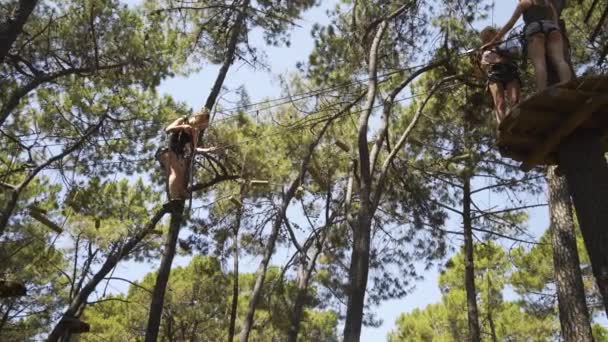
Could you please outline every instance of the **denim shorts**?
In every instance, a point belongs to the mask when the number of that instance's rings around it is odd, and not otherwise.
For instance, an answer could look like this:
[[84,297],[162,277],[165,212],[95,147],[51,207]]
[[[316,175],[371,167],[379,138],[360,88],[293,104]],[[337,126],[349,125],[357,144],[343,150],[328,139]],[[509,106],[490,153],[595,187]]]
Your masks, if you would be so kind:
[[554,21],[550,20],[542,20],[540,21],[533,22],[527,25],[524,30],[525,35],[526,39],[533,35],[538,33],[542,33],[546,35],[553,31],[559,31],[559,27]]

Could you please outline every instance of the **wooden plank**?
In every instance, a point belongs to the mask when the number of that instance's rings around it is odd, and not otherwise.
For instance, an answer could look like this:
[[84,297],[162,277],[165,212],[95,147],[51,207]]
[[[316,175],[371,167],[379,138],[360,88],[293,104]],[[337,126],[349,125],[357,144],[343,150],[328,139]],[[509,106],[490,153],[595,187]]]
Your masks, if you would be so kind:
[[602,75],[592,75],[590,76],[585,76],[577,78],[565,84],[564,87],[580,90],[585,90],[592,89],[599,90],[596,85],[608,83],[608,76]]
[[604,105],[608,104],[608,96],[597,96],[587,100],[575,114],[570,116],[562,125],[541,144],[534,149],[527,160],[522,165],[521,170],[528,171],[533,167],[539,164],[545,157],[547,155],[553,151],[562,140],[576,130],[579,126],[590,118],[593,114],[596,111]]
[[578,80],[578,84],[572,88],[577,90],[584,91],[591,91],[605,93],[608,89],[608,77],[604,76],[593,76],[589,77],[585,77]]
[[557,86],[559,87],[551,87],[540,93],[521,103],[520,106],[524,112],[528,109],[553,111],[557,111],[559,113],[571,113],[574,108],[577,104],[586,100],[589,96],[585,93],[577,91],[573,89],[564,88]]
[[[505,149],[501,149],[500,152],[502,156],[516,161],[523,162],[529,158],[529,154],[524,151],[520,150]],[[554,154],[550,154],[545,157],[539,164],[548,165],[557,165],[557,159]]]
[[507,116],[500,125],[499,129],[504,132],[519,132],[523,133],[528,132],[533,132],[540,133],[551,129],[560,122],[562,121],[564,116],[559,113],[545,110],[531,109],[522,110],[521,108],[514,108],[512,112],[513,116]]

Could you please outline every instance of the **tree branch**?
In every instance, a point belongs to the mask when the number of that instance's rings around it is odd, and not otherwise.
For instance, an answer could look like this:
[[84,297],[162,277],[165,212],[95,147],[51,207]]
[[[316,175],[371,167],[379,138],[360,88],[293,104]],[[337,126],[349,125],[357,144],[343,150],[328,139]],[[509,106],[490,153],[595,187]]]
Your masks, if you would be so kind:
[[220,91],[223,85],[225,78],[230,67],[234,60],[238,39],[244,25],[250,0],[244,0],[242,6],[242,10],[239,10],[235,24],[232,28],[231,36],[229,40],[228,49],[226,53],[225,58],[211,91],[205,103],[205,107],[209,112],[213,109]]
[[373,208],[377,207],[383,192],[388,172],[391,162],[404,145],[413,130],[417,124],[427,104],[435,93],[444,83],[455,79],[455,76],[450,76],[444,78],[435,84],[428,94],[427,98],[423,102],[414,116],[412,120],[395,145],[391,153],[387,157],[383,164],[383,165],[375,192],[373,202]]
[[380,25],[377,31],[370,49],[368,71],[368,86],[365,109],[360,114],[358,126],[358,137],[359,165],[361,180],[361,200],[365,203],[369,202],[370,198],[372,183],[369,152],[368,141],[367,137],[368,131],[368,122],[374,107],[377,89],[377,60],[380,43],[388,25],[384,20]]
[[41,75],[36,77],[26,84],[14,91],[0,109],[0,127],[2,126],[10,114],[19,104],[21,100],[40,85],[53,81],[59,78],[75,74],[89,73],[100,70],[109,70],[122,67],[129,63],[121,63],[117,64],[98,67],[75,68],[71,68],[48,74]]
[[4,18],[5,21],[0,24],[0,64],[3,64],[6,55],[19,35],[23,32],[23,28],[39,0],[19,0],[16,10],[15,10],[13,18]]
[[379,132],[378,137],[375,142],[370,155],[371,173],[374,174],[377,160],[379,153],[383,144],[386,139],[388,131],[389,119],[391,113],[395,102],[395,99],[404,88],[422,74],[444,64],[446,60],[442,60],[437,62],[429,64],[417,70],[411,74],[393,89],[385,101],[383,112],[383,120]]
[[191,187],[190,191],[193,192],[204,190],[224,181],[235,180],[242,178],[238,175],[221,175],[209,181],[204,183],[200,183],[196,184]]

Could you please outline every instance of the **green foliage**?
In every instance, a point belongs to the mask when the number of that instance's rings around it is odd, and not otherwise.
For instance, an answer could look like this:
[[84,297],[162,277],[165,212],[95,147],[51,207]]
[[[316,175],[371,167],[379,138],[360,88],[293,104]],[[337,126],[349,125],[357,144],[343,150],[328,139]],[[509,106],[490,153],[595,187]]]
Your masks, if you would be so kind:
[[[555,313],[548,315],[539,315],[534,312],[528,311],[521,301],[509,301],[504,299],[504,294],[508,286],[512,286],[509,275],[513,272],[513,267],[504,248],[494,243],[488,242],[476,245],[475,251],[477,296],[482,334],[489,337],[494,336],[501,341],[516,341],[533,339],[533,341],[552,341],[558,333],[559,323]],[[401,315],[396,321],[397,329],[389,334],[389,341],[461,341],[466,339],[468,335],[466,295],[463,284],[464,274],[464,262],[462,253],[458,253],[448,261],[445,271],[441,274],[439,284],[442,294],[442,303],[428,305],[424,310],[417,309],[410,313]]]
[[[431,89],[443,77],[457,74],[459,81],[442,86],[426,106],[421,121],[391,164],[371,227],[372,240],[367,305],[407,295],[421,276],[419,261],[428,268],[447,253],[450,247],[445,240],[448,209],[461,206],[463,179],[493,178],[493,193],[538,193],[539,185],[500,157],[493,144],[493,119],[488,102],[474,100],[485,96],[480,79],[461,77],[471,74],[475,64],[456,53],[480,43],[470,24],[487,16],[489,1],[342,1],[328,12],[330,24],[313,26],[314,49],[299,73],[282,78],[284,95],[295,100],[255,113],[244,88],[237,90],[239,115],[215,121],[205,136],[205,143],[220,150],[197,160],[196,183],[216,185],[196,194],[180,243],[184,255],[200,252],[216,257],[193,257],[189,265],[172,270],[161,331],[164,340],[226,340],[233,276],[221,266],[236,255],[258,259],[288,183],[296,176],[308,147],[330,117],[334,120],[317,147],[288,211],[297,240],[323,232],[328,238],[314,247],[321,252],[306,298],[300,337],[302,341],[335,341],[342,302],[346,302],[349,257],[353,236],[345,212],[356,213],[361,207],[361,177],[354,162],[357,156],[356,118],[362,111],[361,101],[335,118],[341,107],[365,94],[370,46],[381,19],[405,5],[407,10],[391,20],[380,44],[378,59],[379,84],[368,132],[378,127],[380,112],[389,116],[386,142],[380,145],[376,168],[383,164]],[[11,188],[25,182],[0,244],[0,278],[26,283],[28,297],[0,300],[0,341],[32,340],[45,335],[100,267],[138,234],[160,205],[165,182],[153,154],[162,141],[162,128],[175,117],[192,114],[187,106],[157,92],[160,82],[177,74],[186,76],[207,66],[230,61],[263,68],[266,62],[263,47],[252,45],[252,34],[261,34],[268,46],[291,46],[289,34],[302,12],[321,3],[314,0],[276,0],[238,1],[204,0],[146,0],[139,6],[126,6],[121,0],[41,0],[0,68],[0,210],[11,200]],[[474,225],[489,232],[476,247],[477,289],[484,332],[491,335],[491,315],[497,340],[553,340],[557,335],[550,252],[545,243],[529,250],[517,247],[509,253],[491,241],[493,233],[512,234],[523,230],[527,217],[521,210],[476,215]],[[400,317],[390,341],[465,341],[467,332],[462,254],[455,255],[440,278],[442,301]],[[125,293],[108,296],[100,284],[82,309],[94,332],[79,339],[119,341],[138,340],[145,331],[154,273],[149,274]],[[269,268],[250,341],[284,341],[298,290],[293,264]],[[581,25],[592,0],[573,2],[565,12],[577,67],[595,73],[605,70],[605,32],[586,43],[601,13],[592,13],[589,24]],[[121,259],[139,262],[156,260],[160,253],[159,242],[165,228],[161,223]],[[386,107],[388,94],[428,61],[445,61],[404,89],[391,108]],[[254,274],[239,274],[238,332],[255,282]],[[43,210],[64,232],[60,237],[28,215],[31,205]],[[240,13],[245,13],[244,27],[237,39],[235,57],[225,53]],[[590,298],[597,299],[581,243],[580,251]],[[277,247],[292,252],[290,235],[281,226]],[[0,21],[14,10],[17,0],[0,2]],[[598,341],[608,340],[606,329],[597,325],[593,327]],[[354,194],[346,210],[346,191],[351,175]],[[506,289],[513,289],[521,298],[515,301],[506,300]],[[251,186],[250,180],[269,181],[265,186]],[[378,321],[367,310],[366,324]],[[74,146],[75,150],[59,159],[55,157]],[[215,183],[223,177],[240,181]]]
[[0,260],[2,279],[20,282],[26,286],[28,296],[23,297],[0,299],[0,312],[3,318],[0,322],[0,341],[33,340],[40,334],[45,332],[54,319],[56,310],[60,309],[67,299],[66,285],[69,281],[68,276],[57,271],[67,266],[62,251],[55,246],[46,227],[28,220],[24,220],[18,226],[21,237],[13,241],[3,243],[0,249]]
[[[165,340],[181,339],[203,341],[218,341],[226,339],[229,318],[233,275],[223,272],[218,259],[210,257],[195,256],[187,266],[173,269],[170,277],[160,335]],[[149,273],[142,282],[131,285],[127,295],[111,296],[90,307],[86,312],[86,318],[93,326],[92,335],[109,340],[129,340],[139,338],[145,329],[149,299],[149,289],[154,285],[155,273]],[[289,326],[290,303],[295,295],[295,282],[287,280],[283,284],[279,278],[280,272],[277,268],[270,270],[262,299],[255,316],[255,325],[250,341],[276,341],[284,340]],[[337,341],[336,330],[338,319],[336,313],[326,310],[310,309],[306,310],[303,320],[300,341]],[[255,280],[254,274],[239,274],[239,305],[237,323],[237,332],[247,306],[248,296]],[[89,338],[83,335],[84,341]]]
[[[606,58],[608,51],[608,47],[606,43],[608,36],[607,23],[601,21],[601,16],[605,7],[605,1],[583,0],[581,1],[568,1],[562,16],[565,22],[572,51],[572,60],[578,73],[599,74],[605,73],[608,67],[608,59]],[[596,1],[596,6],[593,11],[591,5]],[[597,35],[592,35],[598,28]]]
[[[553,262],[550,230],[547,230],[540,238],[540,244],[529,249],[519,247],[512,250],[511,255],[516,270],[512,273],[510,281],[515,291],[526,299],[523,303],[529,310],[533,310],[539,313],[555,313],[557,302],[554,292],[555,278],[553,271]],[[604,307],[599,304],[601,301],[591,269],[590,263],[580,230],[576,226],[576,236],[578,251],[587,301],[591,315],[604,312]]]

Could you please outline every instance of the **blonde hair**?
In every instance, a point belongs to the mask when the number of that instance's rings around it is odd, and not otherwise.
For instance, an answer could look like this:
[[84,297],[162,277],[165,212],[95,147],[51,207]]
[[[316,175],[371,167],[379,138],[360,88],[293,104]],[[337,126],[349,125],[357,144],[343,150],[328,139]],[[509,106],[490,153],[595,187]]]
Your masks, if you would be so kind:
[[207,127],[209,123],[210,117],[208,110],[205,108],[199,112],[189,119],[188,121],[192,126]]
[[498,34],[498,31],[495,27],[491,26],[487,26],[487,27],[483,29],[480,33],[480,37],[482,41],[483,42],[488,41]]

